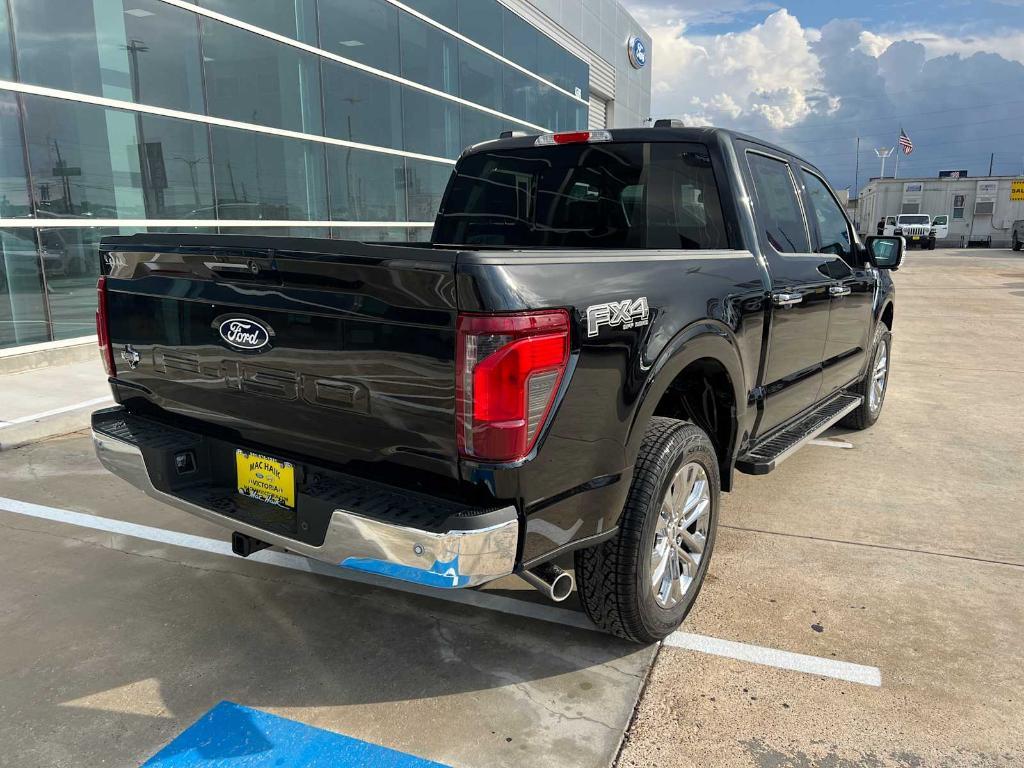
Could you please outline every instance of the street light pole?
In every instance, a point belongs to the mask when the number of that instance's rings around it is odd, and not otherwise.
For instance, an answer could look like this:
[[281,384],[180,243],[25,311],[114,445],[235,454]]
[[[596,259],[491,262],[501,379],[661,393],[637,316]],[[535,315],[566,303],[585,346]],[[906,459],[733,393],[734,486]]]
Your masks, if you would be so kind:
[[880,158],[881,162],[881,168],[880,177],[884,179],[885,177],[885,160],[891,155],[895,148],[876,148],[875,150],[876,156]]

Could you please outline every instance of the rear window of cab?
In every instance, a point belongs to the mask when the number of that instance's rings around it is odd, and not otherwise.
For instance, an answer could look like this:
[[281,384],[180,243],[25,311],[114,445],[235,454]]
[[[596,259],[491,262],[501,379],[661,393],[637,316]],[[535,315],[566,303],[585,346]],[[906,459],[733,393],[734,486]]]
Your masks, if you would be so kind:
[[730,248],[711,159],[704,145],[661,142],[601,142],[485,151],[465,157],[457,165],[435,225],[433,243],[481,247],[631,249],[725,249]]

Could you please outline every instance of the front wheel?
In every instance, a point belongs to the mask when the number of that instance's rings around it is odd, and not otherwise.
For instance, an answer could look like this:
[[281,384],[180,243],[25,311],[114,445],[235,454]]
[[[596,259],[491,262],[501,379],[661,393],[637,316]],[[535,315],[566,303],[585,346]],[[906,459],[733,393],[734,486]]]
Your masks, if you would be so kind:
[[860,430],[865,429],[873,425],[879,418],[887,389],[891,358],[891,334],[884,324],[878,323],[872,348],[871,363],[864,376],[853,389],[853,393],[862,396],[863,400],[860,406],[842,419],[839,426]]
[[677,629],[693,605],[707,573],[716,535],[720,495],[720,481],[716,453],[707,435],[693,424],[663,417],[653,417],[644,437],[616,536],[604,543],[575,552],[575,564],[580,598],[587,616],[603,629],[626,639],[646,643],[659,641]]

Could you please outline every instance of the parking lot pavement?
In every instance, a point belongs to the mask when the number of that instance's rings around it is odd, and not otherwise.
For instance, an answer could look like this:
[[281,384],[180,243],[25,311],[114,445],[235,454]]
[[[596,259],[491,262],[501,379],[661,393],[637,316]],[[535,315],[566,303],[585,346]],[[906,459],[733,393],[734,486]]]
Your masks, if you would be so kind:
[[[1019,439],[1024,423],[1018,392],[1024,368],[1024,260],[1008,252],[912,253],[897,281],[895,367],[883,420],[864,434],[836,431],[762,478],[739,476],[735,492],[725,497],[720,535],[706,588],[681,633],[656,653],[583,629],[580,614],[547,605],[514,578],[483,591],[447,593],[474,605],[295,570],[307,561],[274,552],[259,553],[257,563],[225,555],[224,530],[155,503],[98,467],[85,434],[56,439],[0,454],[0,761],[19,766],[133,765],[185,742],[232,701],[249,745],[274,741],[254,724],[268,713],[286,718],[282,733],[309,726],[350,737],[450,765],[608,766],[633,716],[619,766],[1007,766],[1024,764],[1024,643],[1024,544],[1020,536],[1024,497]],[[693,652],[693,646],[759,663]],[[706,636],[747,644],[732,649]]]
[[686,629],[817,655],[837,657],[880,667],[883,685],[873,688],[766,669],[664,647],[660,652],[618,764],[622,767],[716,765],[765,766],[1024,766],[1024,484],[1020,387],[1024,374],[1024,258],[1007,251],[909,253],[909,264],[897,274],[893,370],[882,419],[864,433],[833,431],[829,436],[854,448],[808,446],[766,478],[741,477],[723,506],[722,530],[705,589]]
[[[613,759],[655,650],[639,647],[592,632],[212,553],[0,511],[0,639],[0,743],[11,766],[138,765],[220,701],[230,701],[443,763],[461,766],[524,765],[605,766]],[[224,530],[152,502],[106,472],[93,459],[90,438],[76,434],[0,454],[0,496],[225,541]],[[530,589],[511,579],[497,590],[507,596]]]

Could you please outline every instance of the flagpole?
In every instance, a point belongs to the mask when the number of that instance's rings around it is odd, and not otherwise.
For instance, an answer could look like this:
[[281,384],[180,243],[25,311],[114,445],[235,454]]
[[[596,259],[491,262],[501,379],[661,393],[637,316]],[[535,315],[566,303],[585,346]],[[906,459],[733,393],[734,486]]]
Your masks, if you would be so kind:
[[900,156],[903,152],[903,148],[899,141],[897,143],[896,161],[895,164],[894,179],[898,178]]

